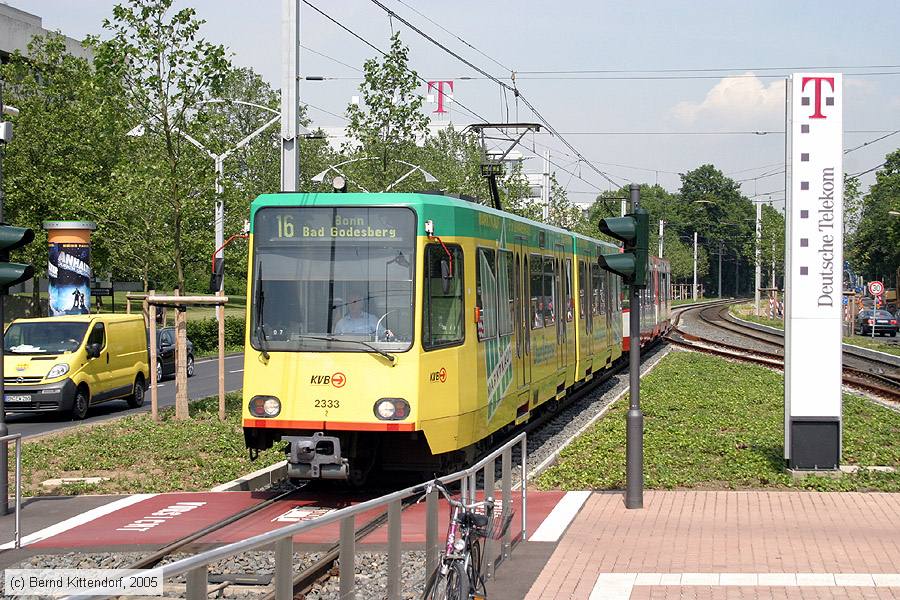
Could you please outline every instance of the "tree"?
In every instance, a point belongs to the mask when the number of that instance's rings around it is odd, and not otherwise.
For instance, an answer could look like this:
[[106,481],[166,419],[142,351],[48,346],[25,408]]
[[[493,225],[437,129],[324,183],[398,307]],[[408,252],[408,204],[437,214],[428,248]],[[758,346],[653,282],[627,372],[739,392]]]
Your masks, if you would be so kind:
[[[354,170],[363,186],[372,191],[383,191],[393,182],[409,170],[408,166],[396,163],[397,159],[403,160],[417,155],[416,140],[426,137],[429,119],[420,111],[425,98],[415,92],[419,84],[419,77],[408,66],[408,48],[403,45],[398,32],[392,35],[390,50],[380,63],[378,59],[369,59],[363,64],[364,80],[358,88],[362,95],[360,104],[349,104],[347,111],[349,122],[346,129],[347,135],[353,141],[345,146],[344,153],[353,158],[371,157],[379,159],[358,164]],[[408,178],[395,191],[417,188],[421,189],[421,184]]]
[[858,273],[870,280],[888,278],[895,274],[900,266],[900,217],[891,215],[890,211],[900,212],[900,148],[887,155],[884,166],[876,173],[876,182],[863,198],[858,224],[849,240],[845,241],[846,254]]
[[203,101],[215,96],[220,90],[230,69],[224,48],[199,37],[199,30],[204,21],[197,19],[194,8],[186,8],[171,13],[173,0],[130,0],[113,8],[113,20],[104,20],[104,28],[111,32],[113,39],[98,45],[97,60],[122,82],[133,116],[144,123],[145,135],[161,140],[161,151],[158,157],[166,168],[157,171],[165,190],[164,201],[158,208],[165,211],[172,238],[172,259],[178,288],[185,290],[185,256],[196,255],[189,246],[195,240],[184,233],[194,225],[208,222],[212,204],[208,192],[197,187],[210,167],[200,168],[193,155],[197,152],[184,136],[190,132],[188,115]]
[[[122,90],[117,79],[109,76],[86,60],[69,54],[60,34],[37,36],[29,43],[27,56],[14,52],[9,63],[0,67],[0,75],[7,83],[5,100],[21,110],[15,119],[15,137],[6,150],[4,170],[6,197],[5,216],[10,223],[33,228],[36,241],[23,249],[24,260],[35,266],[35,278],[46,273],[47,257],[46,234],[42,227],[43,220],[97,218],[92,209],[99,205],[118,205],[119,201],[113,178],[125,140],[122,115],[125,111]],[[109,258],[109,248],[101,235],[94,237],[92,262],[95,269],[115,269]]]

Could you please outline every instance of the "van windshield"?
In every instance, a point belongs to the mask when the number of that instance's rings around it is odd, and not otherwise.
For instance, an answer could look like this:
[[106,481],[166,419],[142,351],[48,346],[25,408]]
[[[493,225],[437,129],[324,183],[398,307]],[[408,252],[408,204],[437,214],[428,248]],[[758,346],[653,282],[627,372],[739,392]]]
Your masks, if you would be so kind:
[[89,323],[77,322],[48,322],[20,322],[11,324],[5,334],[5,352],[17,354],[39,354],[72,352],[78,349],[85,335]]

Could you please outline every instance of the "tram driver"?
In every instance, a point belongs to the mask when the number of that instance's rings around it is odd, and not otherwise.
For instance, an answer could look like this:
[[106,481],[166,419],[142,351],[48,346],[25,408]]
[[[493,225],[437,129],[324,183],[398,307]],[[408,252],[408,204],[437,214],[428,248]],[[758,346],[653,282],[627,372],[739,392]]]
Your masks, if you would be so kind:
[[373,315],[363,310],[364,296],[357,291],[352,291],[348,296],[347,305],[350,311],[336,323],[334,329],[334,335],[353,335],[373,337],[380,340],[389,341],[393,340],[394,336],[392,332],[379,325],[378,319]]

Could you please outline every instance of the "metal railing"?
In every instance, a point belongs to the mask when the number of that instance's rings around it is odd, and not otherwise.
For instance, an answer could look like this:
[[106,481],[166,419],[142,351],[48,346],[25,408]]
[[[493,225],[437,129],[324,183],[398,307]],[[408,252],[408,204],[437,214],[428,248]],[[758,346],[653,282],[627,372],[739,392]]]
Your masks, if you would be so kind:
[[[401,596],[401,563],[402,503],[423,488],[420,484],[384,496],[341,509],[311,520],[294,524],[185,558],[157,568],[165,581],[185,573],[187,582],[185,596],[189,600],[205,600],[208,595],[208,568],[210,564],[242,553],[274,546],[275,556],[275,597],[279,600],[293,599],[293,536],[336,522],[340,523],[339,574],[339,597],[343,599],[355,598],[356,517],[379,507],[387,511],[388,544],[386,594],[387,600],[399,600]],[[494,496],[497,458],[501,460],[500,498],[505,503],[512,503],[512,451],[518,444],[521,454],[521,534],[514,539],[508,527],[501,541],[485,540],[486,577],[490,578],[499,564],[510,556],[513,546],[526,539],[527,519],[527,434],[523,432],[468,469],[440,478],[446,484],[460,482],[462,496],[470,501],[476,497],[479,479],[486,495]],[[443,539],[438,530],[438,490],[432,490],[426,497],[426,509],[425,580],[437,568]],[[68,596],[69,600],[99,598],[94,595]]]
[[[14,547],[17,549],[21,547],[21,445],[22,441],[20,432],[0,437],[0,442],[7,445],[11,441],[15,440],[15,520]],[[2,501],[7,503],[6,505],[8,511],[8,498],[3,498]],[[8,473],[1,473],[2,477],[8,477]]]

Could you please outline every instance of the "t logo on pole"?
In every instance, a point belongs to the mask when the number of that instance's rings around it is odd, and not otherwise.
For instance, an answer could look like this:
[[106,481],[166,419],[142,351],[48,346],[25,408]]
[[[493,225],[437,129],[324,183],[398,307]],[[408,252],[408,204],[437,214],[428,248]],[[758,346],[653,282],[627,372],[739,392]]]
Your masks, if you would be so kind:
[[624,242],[624,253],[600,255],[598,261],[601,268],[621,276],[624,282],[630,286],[630,308],[629,321],[630,337],[629,348],[630,406],[626,418],[626,493],[625,502],[627,509],[643,508],[643,417],[640,407],[640,289],[647,286],[648,280],[649,213],[639,206],[640,185],[631,183],[630,191],[632,212],[622,217],[604,218],[599,223],[600,231]]

